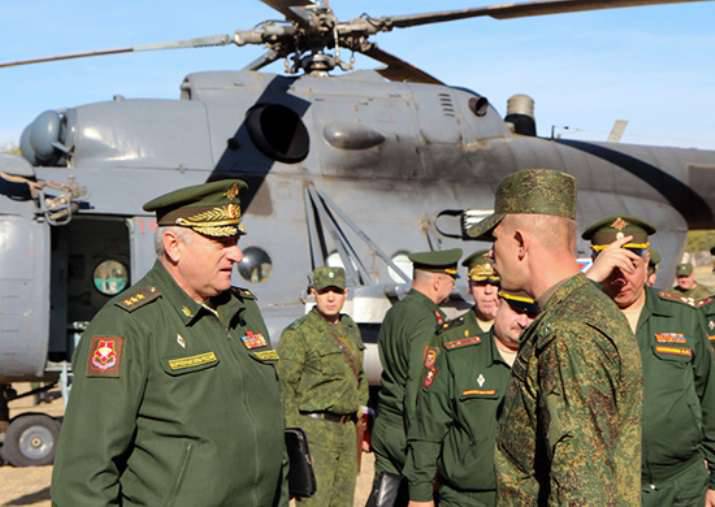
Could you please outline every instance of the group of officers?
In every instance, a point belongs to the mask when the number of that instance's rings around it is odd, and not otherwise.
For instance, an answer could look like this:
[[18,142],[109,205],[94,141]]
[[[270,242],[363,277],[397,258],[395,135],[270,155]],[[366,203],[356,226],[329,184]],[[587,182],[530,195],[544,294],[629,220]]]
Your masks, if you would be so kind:
[[309,289],[316,306],[283,331],[278,349],[274,349],[252,292],[231,286],[231,268],[241,259],[240,180],[224,180],[177,190],[146,203],[145,210],[157,213],[157,263],[141,281],[102,308],[84,334],[74,359],[75,379],[57,450],[51,495],[55,506],[145,505],[172,506],[283,506],[288,504],[288,459],[284,438],[285,425],[303,428],[308,438],[317,487],[313,497],[298,499],[300,505],[352,506],[358,465],[355,445],[375,453],[375,477],[367,506],[618,505],[715,505],[715,372],[709,338],[715,338],[713,299],[651,288],[657,265],[648,239],[656,230],[645,222],[631,217],[610,217],[590,226],[581,236],[592,244],[594,263],[584,275],[576,259],[576,190],[574,177],[554,170],[532,169],[515,172],[499,183],[492,215],[468,230],[470,237],[493,242],[492,248],[464,259],[475,307],[450,322],[439,307],[453,291],[462,250],[411,253],[414,271],[411,291],[387,312],[377,344],[384,372],[370,444],[357,435],[367,409],[368,387],[363,365],[364,346],[357,325],[342,310],[348,294],[343,269],[326,267],[315,269]]

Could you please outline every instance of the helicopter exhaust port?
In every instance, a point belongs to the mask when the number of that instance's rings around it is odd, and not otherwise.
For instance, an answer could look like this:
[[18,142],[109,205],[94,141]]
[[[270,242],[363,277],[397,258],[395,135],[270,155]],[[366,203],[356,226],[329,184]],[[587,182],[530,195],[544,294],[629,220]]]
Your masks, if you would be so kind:
[[507,104],[507,114],[504,121],[510,123],[514,126],[514,132],[521,135],[532,136],[536,136],[536,126],[534,114],[534,108],[535,102],[530,96],[523,94],[515,94],[508,99]]
[[279,104],[259,104],[247,112],[246,125],[251,139],[258,149],[266,156],[274,160],[286,163],[298,163],[305,159],[309,152],[310,141],[308,131],[300,116],[290,108]]

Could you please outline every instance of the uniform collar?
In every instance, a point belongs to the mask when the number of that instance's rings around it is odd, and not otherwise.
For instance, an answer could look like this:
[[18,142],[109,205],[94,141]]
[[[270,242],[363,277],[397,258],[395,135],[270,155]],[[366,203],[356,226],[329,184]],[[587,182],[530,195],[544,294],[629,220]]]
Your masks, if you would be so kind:
[[642,318],[645,313],[669,317],[674,317],[673,306],[666,301],[662,300],[657,294],[657,291],[649,287],[645,287],[646,297],[645,310],[642,314]]
[[439,308],[439,305],[435,304],[432,300],[419,291],[413,288],[411,288],[406,297],[411,297],[416,300],[419,301],[427,306],[432,310]]
[[329,322],[321,315],[316,306],[314,306],[307,315],[311,322],[317,323],[321,326],[327,328],[332,329],[336,326],[343,324],[346,316],[345,314],[341,313],[338,320],[335,325],[334,325]]
[[497,338],[495,335],[494,328],[493,325],[487,336],[489,341],[490,347],[491,360],[491,364],[500,363],[505,365],[510,368],[512,368],[506,362],[503,358],[497,347],[496,342]]
[[549,308],[557,305],[564,300],[568,298],[571,293],[584,286],[593,283],[584,274],[580,272],[556,284],[546,291],[542,297],[538,298],[539,307],[542,309],[542,314],[548,310]]

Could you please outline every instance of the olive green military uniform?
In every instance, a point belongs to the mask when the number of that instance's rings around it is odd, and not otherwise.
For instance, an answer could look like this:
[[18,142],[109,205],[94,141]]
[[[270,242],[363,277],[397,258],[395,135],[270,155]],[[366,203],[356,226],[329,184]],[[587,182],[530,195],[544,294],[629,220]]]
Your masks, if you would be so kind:
[[[112,300],[98,313],[84,333],[74,357],[74,382],[59,441],[52,482],[53,504],[62,507],[113,505],[136,506],[256,506],[287,505],[287,464],[279,384],[275,367],[278,357],[269,340],[267,330],[253,295],[245,289],[232,288],[200,305],[180,288],[159,260],[146,276],[126,292]],[[217,238],[233,237],[242,232],[237,196],[244,183],[237,180],[224,180],[182,189],[148,202],[144,209],[157,211],[158,224],[187,227],[203,235]]]
[[337,323],[331,323],[321,316],[316,307],[284,330],[278,349],[281,358],[279,369],[286,415],[286,422],[289,427],[302,427],[307,435],[317,486],[316,494],[309,499],[300,500],[301,505],[330,506],[352,506],[357,470],[355,420],[360,407],[368,403],[368,384],[363,368],[363,355],[364,347],[358,327],[348,315],[341,314]]
[[483,334],[471,310],[468,314],[442,326],[437,336],[440,347],[428,350],[425,364],[427,371],[417,398],[415,423],[409,434],[407,460],[403,472],[408,481],[410,500],[423,501],[432,500],[434,478],[438,476],[440,483],[439,493],[440,505],[460,507],[494,505],[496,497],[496,488],[494,472],[494,452],[497,412],[510,377],[510,368],[503,360],[496,347],[493,331]]
[[[715,370],[711,353],[706,341],[705,324],[697,309],[674,299],[665,292],[660,293],[646,287],[646,302],[639,319],[636,336],[640,348],[644,380],[642,494],[643,506],[682,505],[702,506],[707,485],[715,489]],[[710,464],[709,474],[703,466],[703,457]]]
[[512,380],[508,388],[497,436],[498,505],[623,505],[638,505],[640,501],[640,478],[641,436],[640,426],[642,395],[639,352],[625,318],[605,294],[581,273],[560,284],[541,306],[542,312],[522,336],[519,353],[512,368]]
[[57,506],[77,507],[87,505],[257,506],[277,505],[281,490],[284,453],[283,424],[275,364],[277,357],[268,340],[268,333],[252,294],[239,288],[213,301],[214,311],[195,302],[178,286],[158,262],[143,280],[101,310],[84,333],[74,359],[74,383],[59,442],[53,477],[52,499]]
[[[640,477],[642,384],[638,348],[625,317],[597,285],[579,273],[559,282],[540,295],[538,302],[542,312],[521,337],[519,352],[512,368],[512,377],[506,393],[497,433],[496,470],[499,505],[638,505],[640,501]],[[527,169],[508,175],[498,186],[495,197],[494,213],[469,229],[468,236],[493,240],[492,232],[506,216],[524,214],[546,215],[576,220],[576,185],[573,176],[556,171],[541,169]]]
[[[713,290],[700,284],[696,284],[692,289],[683,289],[676,285],[671,289],[675,292],[683,297],[687,298],[689,304],[695,304],[700,300],[708,297],[713,294]],[[693,270],[693,265],[689,263],[681,263],[676,268],[676,276],[688,276],[692,274]]]
[[709,296],[697,302],[696,305],[702,312],[705,318],[706,330],[711,345],[715,346],[715,296]]

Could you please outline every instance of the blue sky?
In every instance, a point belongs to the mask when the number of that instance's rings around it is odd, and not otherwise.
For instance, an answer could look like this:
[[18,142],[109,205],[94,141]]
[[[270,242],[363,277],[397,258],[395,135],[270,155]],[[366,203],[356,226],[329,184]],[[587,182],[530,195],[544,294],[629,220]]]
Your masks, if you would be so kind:
[[[565,137],[605,140],[614,120],[622,118],[630,121],[622,142],[715,149],[715,2],[690,3],[509,20],[475,19],[393,31],[376,37],[379,45],[451,84],[467,87],[487,96],[502,114],[509,95],[526,92],[535,98],[539,134],[548,135],[552,125],[571,127]],[[172,0],[105,2],[82,0],[2,0],[0,7],[0,61],[85,50],[118,47],[231,32],[236,29],[248,29],[263,19],[278,19],[280,15],[256,0],[217,0],[203,3]],[[178,98],[179,85],[184,75],[199,70],[238,69],[261,53],[259,48],[221,48],[164,51],[70,61],[0,70],[0,146],[16,142],[23,127],[42,111],[110,99],[115,93],[130,97]],[[349,19],[365,12],[375,16],[486,5],[490,2],[461,0],[383,1],[332,0],[331,4],[341,19]],[[366,58],[357,58],[362,68],[380,65]],[[280,73],[282,61],[268,68]]]

